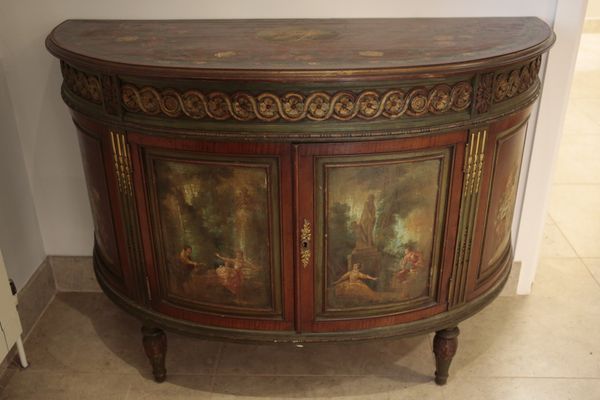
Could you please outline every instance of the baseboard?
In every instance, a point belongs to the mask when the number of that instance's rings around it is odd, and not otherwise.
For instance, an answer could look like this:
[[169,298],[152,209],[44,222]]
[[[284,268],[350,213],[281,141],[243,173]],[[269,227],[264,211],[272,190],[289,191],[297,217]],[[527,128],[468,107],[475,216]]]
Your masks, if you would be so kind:
[[21,322],[23,331],[23,337],[27,337],[31,331],[33,327],[53,298],[56,292],[56,286],[52,269],[47,257],[36,270],[30,278],[23,288],[18,289],[17,297],[19,302],[17,307]]
[[[18,288],[17,298],[18,302],[17,308],[22,327],[22,338],[25,340],[29,335],[54,298],[56,293],[56,286],[52,269],[47,257],[38,267],[33,274],[22,288]],[[16,350],[14,346],[5,358],[0,364],[0,376],[2,376],[6,369],[12,364],[18,363],[18,359],[16,356]]]
[[102,292],[98,284],[93,269],[92,257],[82,256],[49,256],[48,259],[53,271],[57,292]]
[[600,33],[600,19],[586,19],[584,22],[583,29],[583,33]]

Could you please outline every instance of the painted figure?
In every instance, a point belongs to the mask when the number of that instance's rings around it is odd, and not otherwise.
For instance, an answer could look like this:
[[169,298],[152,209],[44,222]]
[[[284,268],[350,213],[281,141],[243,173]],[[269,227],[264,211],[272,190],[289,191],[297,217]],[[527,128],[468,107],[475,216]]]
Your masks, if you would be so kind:
[[222,285],[235,296],[238,303],[241,299],[241,294],[244,278],[244,269],[250,269],[255,270],[256,268],[252,263],[245,259],[244,254],[242,250],[237,250],[235,259],[223,256],[218,253],[215,253],[216,257],[223,261],[225,264],[217,268],[216,272]]
[[199,267],[204,264],[193,261],[191,257],[193,252],[192,247],[188,245],[184,245],[182,249],[179,253],[176,259],[175,274],[179,288],[182,289],[184,288],[186,282],[188,282],[191,277],[193,272]]
[[241,290],[243,277],[242,273],[241,268],[236,268],[230,261],[226,261],[224,265],[219,266],[216,270],[216,273],[220,283],[233,295],[235,296],[237,302],[239,302],[241,298]]
[[402,267],[406,269],[413,270],[419,269],[424,266],[423,257],[421,253],[416,251],[410,247],[406,247],[403,259],[402,258],[401,262]]
[[334,282],[336,296],[344,297],[357,298],[367,300],[373,300],[377,298],[377,294],[367,285],[362,280],[370,280],[374,281],[378,278],[360,272],[360,264],[355,263],[350,271],[347,272]]
[[191,259],[192,251],[193,251],[191,246],[187,245],[186,244],[180,252],[178,258],[178,264],[183,267],[186,267],[191,268],[199,266],[199,263],[195,262]]

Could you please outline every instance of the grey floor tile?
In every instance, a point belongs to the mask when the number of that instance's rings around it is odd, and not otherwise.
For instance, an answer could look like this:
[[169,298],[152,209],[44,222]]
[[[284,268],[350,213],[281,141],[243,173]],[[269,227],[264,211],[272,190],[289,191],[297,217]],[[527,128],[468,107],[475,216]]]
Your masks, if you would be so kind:
[[454,380],[452,385],[448,385],[443,388],[444,400],[572,400],[595,400],[600,399],[600,379],[572,379],[502,378],[463,378]]
[[130,377],[126,375],[106,373],[70,373],[61,372],[57,373],[29,369],[13,372],[10,380],[0,394],[0,400],[125,400],[130,384]]
[[170,400],[212,399],[212,377],[205,375],[182,375],[170,374],[167,381],[160,383],[156,383],[148,378],[142,378],[138,376],[132,376],[131,383],[127,395],[126,400]]
[[389,339],[356,343],[306,344],[299,348],[292,345],[258,345],[226,344],[217,371],[218,375],[281,375],[377,375],[402,377],[409,381],[421,382],[430,380],[433,369],[433,357],[430,343],[431,339],[430,334],[418,337],[401,339]]

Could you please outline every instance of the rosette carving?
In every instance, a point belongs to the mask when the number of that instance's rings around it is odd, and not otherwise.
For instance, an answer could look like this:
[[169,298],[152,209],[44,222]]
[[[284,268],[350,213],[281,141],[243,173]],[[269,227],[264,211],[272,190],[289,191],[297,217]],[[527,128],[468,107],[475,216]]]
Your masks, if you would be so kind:
[[280,95],[272,93],[263,93],[256,95],[244,92],[237,92],[231,95],[221,92],[203,93],[197,90],[190,90],[182,92],[172,89],[157,90],[151,87],[137,87],[131,84],[124,84],[121,88],[122,103],[126,111],[151,115],[163,114],[168,117],[175,118],[186,117],[194,119],[235,120],[244,121],[257,120],[267,122],[280,120],[291,122],[304,120],[323,121],[331,118],[344,121],[355,119],[370,120],[380,118],[395,119],[403,116],[418,117],[429,113],[437,115],[453,111],[458,112],[466,110],[470,106],[473,95],[473,90],[470,82],[462,81],[453,85],[441,84],[429,88],[419,87],[407,90],[396,89],[385,91],[368,90],[357,93],[342,91],[333,94],[319,91],[308,94],[291,92]]
[[484,113],[488,111],[492,101],[493,75],[493,73],[487,73],[480,76],[479,85],[478,83],[477,92],[475,98],[475,104],[474,106],[477,113]]

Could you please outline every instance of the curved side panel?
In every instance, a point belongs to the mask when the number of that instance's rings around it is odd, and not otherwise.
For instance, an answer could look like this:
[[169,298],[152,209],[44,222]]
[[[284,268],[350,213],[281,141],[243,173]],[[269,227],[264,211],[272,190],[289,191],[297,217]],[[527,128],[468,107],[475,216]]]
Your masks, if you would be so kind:
[[527,123],[525,122],[515,128],[497,136],[494,156],[492,180],[485,222],[485,231],[483,239],[482,254],[477,277],[477,287],[497,273],[499,262],[510,246],[511,230],[523,152]]
[[103,156],[103,145],[100,138],[78,127],[78,136],[86,181],[95,230],[96,251],[101,254],[108,274],[111,280],[116,281],[122,284],[123,275],[119,263],[119,255],[114,224],[112,216],[112,210],[113,206],[110,199],[105,171],[106,171]]

